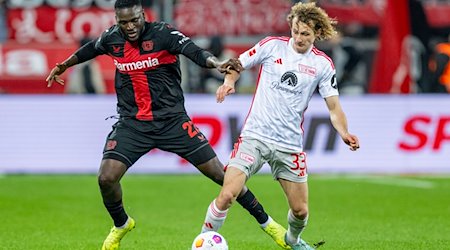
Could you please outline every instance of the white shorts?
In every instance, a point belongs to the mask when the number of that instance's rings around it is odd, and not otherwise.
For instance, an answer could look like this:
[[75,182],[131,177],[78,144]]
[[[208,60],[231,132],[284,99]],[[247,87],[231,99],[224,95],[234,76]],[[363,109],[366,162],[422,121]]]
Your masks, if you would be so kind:
[[257,139],[247,137],[245,138],[239,138],[237,143],[235,144],[229,160],[228,167],[234,167],[244,172],[247,176],[249,178],[260,170],[264,163],[268,163],[271,168],[272,175],[275,180],[281,179],[285,179],[293,182],[302,183],[307,181],[306,153],[288,149],[266,142],[261,141]]

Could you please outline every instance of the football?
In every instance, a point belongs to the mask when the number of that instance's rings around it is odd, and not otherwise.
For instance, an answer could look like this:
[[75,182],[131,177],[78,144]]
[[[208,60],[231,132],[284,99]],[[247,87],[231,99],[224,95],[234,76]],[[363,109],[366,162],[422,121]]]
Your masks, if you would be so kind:
[[197,236],[194,240],[192,244],[192,250],[208,250],[206,249],[213,250],[228,250],[228,245],[225,239],[222,235],[218,233],[213,231],[209,231],[209,232],[202,233]]

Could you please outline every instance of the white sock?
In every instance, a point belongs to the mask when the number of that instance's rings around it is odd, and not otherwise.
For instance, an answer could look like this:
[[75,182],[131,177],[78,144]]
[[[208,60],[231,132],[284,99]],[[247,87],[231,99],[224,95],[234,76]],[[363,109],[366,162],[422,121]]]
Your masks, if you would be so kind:
[[297,218],[293,215],[291,210],[289,210],[288,213],[288,220],[287,239],[288,243],[293,244],[297,243],[299,240],[301,234],[307,225],[308,217],[302,220]]
[[263,228],[266,228],[268,225],[269,224],[274,220],[269,216],[268,215],[268,220],[264,223],[263,223],[259,225]]
[[218,231],[222,226],[223,225],[227,215],[228,209],[224,210],[219,210],[216,205],[214,199],[209,206],[206,215],[204,223],[203,223],[201,232],[214,231]]

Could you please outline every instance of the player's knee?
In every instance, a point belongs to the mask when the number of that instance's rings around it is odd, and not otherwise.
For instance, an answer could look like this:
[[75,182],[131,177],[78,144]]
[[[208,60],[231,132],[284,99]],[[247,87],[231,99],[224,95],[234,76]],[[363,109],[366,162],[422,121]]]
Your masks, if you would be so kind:
[[229,204],[225,206],[231,206],[231,205],[236,199],[238,194],[234,194],[233,192],[226,190],[222,190],[218,197],[219,203],[224,204]]
[[307,204],[299,204],[299,205],[292,207],[291,210],[292,214],[297,218],[302,220],[308,217],[308,208]]
[[99,172],[98,173],[98,183],[101,188],[108,188],[113,186],[118,183],[127,170],[127,168],[125,164],[117,160],[107,159],[102,161]]
[[116,178],[113,178],[115,177],[109,174],[101,173],[98,176],[98,183],[100,187],[100,188],[105,189],[103,188],[108,188],[112,186],[117,182]]

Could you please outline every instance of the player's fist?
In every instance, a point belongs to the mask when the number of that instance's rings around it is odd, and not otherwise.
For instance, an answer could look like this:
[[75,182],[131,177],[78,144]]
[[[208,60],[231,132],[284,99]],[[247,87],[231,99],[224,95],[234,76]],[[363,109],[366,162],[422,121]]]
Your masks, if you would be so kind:
[[349,146],[351,147],[349,148],[351,151],[355,151],[360,148],[359,141],[358,137],[354,135],[350,134],[346,134],[346,135],[342,137],[343,141]]
[[231,73],[231,70],[234,70],[238,72],[239,73],[244,70],[240,61],[236,58],[230,58],[230,59],[222,63],[217,69],[222,73]]
[[222,103],[227,95],[229,95],[235,93],[235,91],[234,84],[229,84],[225,83],[219,87],[216,92],[216,100],[218,103]]

